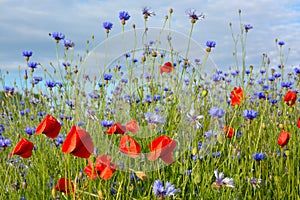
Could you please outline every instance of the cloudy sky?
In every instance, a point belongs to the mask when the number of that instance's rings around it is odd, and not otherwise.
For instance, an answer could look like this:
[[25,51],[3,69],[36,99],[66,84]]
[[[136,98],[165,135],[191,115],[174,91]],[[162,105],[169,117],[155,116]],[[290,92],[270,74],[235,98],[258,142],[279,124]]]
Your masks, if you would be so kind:
[[290,47],[287,64],[289,66],[299,66],[300,44],[300,4],[298,0],[285,0],[281,1],[267,0],[235,0],[231,1],[225,0],[194,0],[176,1],[172,0],[156,1],[137,1],[129,0],[125,1],[113,0],[9,0],[0,0],[0,68],[2,72],[8,70],[12,72],[18,70],[19,65],[23,71],[25,62],[21,54],[25,50],[32,50],[34,54],[31,61],[40,61],[46,68],[50,61],[55,61],[55,44],[53,40],[48,34],[54,31],[65,33],[67,39],[75,41],[75,54],[84,54],[86,42],[94,35],[96,44],[102,42],[105,38],[105,31],[102,27],[103,21],[111,21],[114,25],[109,35],[115,35],[121,33],[121,26],[118,16],[119,11],[128,11],[131,17],[126,26],[125,30],[131,30],[132,24],[136,24],[138,28],[143,28],[143,19],[141,11],[144,6],[150,7],[157,14],[148,20],[148,27],[161,27],[164,20],[164,16],[168,14],[169,8],[173,8],[172,29],[187,35],[190,29],[190,21],[184,12],[190,8],[196,9],[199,14],[203,12],[206,19],[196,22],[192,38],[204,47],[207,40],[214,40],[217,44],[211,55],[218,68],[227,69],[235,64],[232,55],[234,45],[229,26],[230,21],[236,34],[239,32],[239,22],[238,9],[242,9],[242,23],[251,24],[254,28],[249,31],[247,39],[247,66],[252,65],[258,68],[261,62],[262,54],[267,53],[271,60],[271,67],[276,67],[279,63],[278,52],[275,43],[275,37],[285,42],[283,52],[286,57]]

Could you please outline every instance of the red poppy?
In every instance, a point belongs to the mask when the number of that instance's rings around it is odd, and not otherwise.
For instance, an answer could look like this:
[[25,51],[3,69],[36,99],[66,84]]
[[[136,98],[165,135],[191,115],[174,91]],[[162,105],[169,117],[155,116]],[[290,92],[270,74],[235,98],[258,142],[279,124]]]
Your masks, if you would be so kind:
[[284,100],[288,106],[293,106],[295,103],[297,98],[297,94],[296,93],[292,91],[288,91],[285,96],[284,99]]
[[290,133],[285,131],[282,131],[279,136],[278,139],[278,145],[281,145],[279,146],[284,147],[289,141],[290,137]]
[[139,128],[137,123],[136,120],[133,120],[126,123],[126,131],[133,132],[133,133],[137,133]]
[[159,66],[159,67],[160,74],[164,73],[162,72],[170,73],[174,71],[174,68],[171,62],[166,62],[163,66]]
[[87,158],[90,156],[94,149],[94,147],[91,136],[90,137],[89,133],[79,127],[73,125],[64,142],[62,146],[62,152],[66,153],[70,153],[75,156],[82,158]]
[[119,122],[116,123],[109,127],[108,131],[107,129],[107,134],[111,135],[114,134],[124,134],[126,131],[126,127],[124,126]]
[[150,153],[148,154],[148,158],[150,161],[154,161],[160,158],[165,162],[169,164],[173,163],[174,161],[172,157],[172,153],[174,150],[177,144],[175,140],[166,136],[162,135],[152,141],[148,146],[150,149]]
[[100,155],[102,156],[98,156],[96,160],[95,165],[94,164],[90,159],[88,160],[89,164],[84,170],[84,173],[88,175],[89,178],[94,179],[98,176],[103,179],[106,180],[110,179],[117,167],[115,163],[111,162],[111,157],[106,155]]
[[57,182],[56,187],[55,185],[55,190],[58,191],[68,194],[69,194],[74,191],[74,183],[68,179],[66,178],[60,178]]
[[134,139],[127,135],[123,135],[121,138],[120,143],[120,151],[124,153],[129,155],[130,157],[134,158],[138,157],[138,156],[140,152],[140,146]]
[[223,129],[225,136],[229,138],[232,138],[234,133],[234,128],[227,126],[226,125]]
[[22,138],[18,143],[14,149],[9,155],[11,157],[15,154],[21,156],[23,158],[28,158],[32,155],[32,151],[34,146],[34,144],[28,140],[24,138]]
[[38,126],[36,130],[36,134],[40,134],[42,133],[46,135],[48,137],[53,139],[56,138],[59,133],[61,128],[61,124],[57,121],[58,120],[49,114],[47,114],[47,115],[44,119]]
[[300,128],[300,117],[298,120],[298,128]]
[[236,87],[231,91],[230,95],[231,103],[232,106],[235,106],[236,104],[241,105],[242,103],[243,98],[244,100],[244,93],[241,87],[236,88]]

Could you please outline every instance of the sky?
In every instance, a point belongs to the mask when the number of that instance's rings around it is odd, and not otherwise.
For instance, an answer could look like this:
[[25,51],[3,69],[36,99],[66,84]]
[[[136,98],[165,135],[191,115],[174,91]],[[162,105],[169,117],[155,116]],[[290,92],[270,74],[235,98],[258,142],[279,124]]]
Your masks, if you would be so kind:
[[[157,14],[147,20],[147,27],[161,27],[165,17],[168,13],[170,8],[173,8],[172,29],[188,36],[191,25],[190,20],[186,14],[187,9],[194,8],[197,12],[205,14],[205,19],[197,21],[194,28],[192,38],[203,47],[208,39],[216,42],[216,46],[210,55],[218,68],[225,70],[234,65],[233,52],[234,44],[229,26],[230,21],[235,35],[239,33],[239,19],[238,10],[241,9],[242,24],[250,24],[254,27],[248,32],[246,48],[247,55],[246,66],[253,65],[255,69],[259,69],[262,61],[262,54],[266,53],[271,59],[270,67],[276,68],[279,63],[278,50],[276,46],[275,39],[286,42],[283,48],[283,55],[288,57],[286,66],[292,67],[299,66],[300,44],[300,4],[298,0],[285,0],[281,1],[267,0],[235,0],[231,1],[225,0],[190,0],[180,1],[176,0],[152,1],[141,0],[137,1],[129,0],[125,1],[113,0],[28,0],[0,0],[0,68],[2,72],[16,73],[19,69],[23,71],[26,67],[24,58],[21,53],[25,50],[33,51],[32,61],[41,62],[47,69],[50,61],[55,62],[55,41],[48,35],[55,30],[64,33],[67,39],[71,39],[75,44],[74,54],[83,55],[86,48],[86,41],[91,39],[91,35],[95,35],[95,44],[105,41],[106,33],[102,26],[103,21],[109,21],[114,24],[109,36],[120,34],[121,26],[118,16],[120,11],[128,11],[131,17],[125,26],[125,30],[132,30],[132,23],[138,28],[143,28],[143,18],[141,11],[145,5]],[[240,51],[240,45],[237,50]]]

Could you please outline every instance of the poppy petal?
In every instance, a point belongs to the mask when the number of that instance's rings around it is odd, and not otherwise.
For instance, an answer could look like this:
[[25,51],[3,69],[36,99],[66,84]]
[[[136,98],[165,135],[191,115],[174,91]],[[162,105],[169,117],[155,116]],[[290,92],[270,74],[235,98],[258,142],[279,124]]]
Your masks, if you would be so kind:
[[23,158],[28,158],[32,155],[32,151],[34,146],[34,144],[28,140],[24,138],[22,138],[18,143],[12,152],[9,156],[11,157],[15,154],[19,155]]
[[55,187],[55,190],[66,193],[67,194],[69,194],[74,191],[74,183],[68,179],[66,178],[60,178],[57,183]]
[[133,120],[126,123],[126,131],[132,132],[136,134],[137,133],[139,128],[137,123],[136,120]]
[[[120,144],[120,151],[124,153],[129,155],[129,156],[133,158],[138,157],[138,156],[140,152],[140,146],[134,139],[127,135],[125,135],[121,137]],[[128,146],[129,143],[129,148]]]
[[57,121],[58,120],[49,114],[47,114],[45,118],[43,120],[38,126],[36,130],[36,134],[40,134],[42,133],[46,135],[48,137],[53,139],[56,138],[59,133],[61,128],[61,124]]
[[288,144],[290,137],[290,133],[285,131],[281,132],[278,138],[278,146],[279,144],[282,148],[283,147],[287,144]]

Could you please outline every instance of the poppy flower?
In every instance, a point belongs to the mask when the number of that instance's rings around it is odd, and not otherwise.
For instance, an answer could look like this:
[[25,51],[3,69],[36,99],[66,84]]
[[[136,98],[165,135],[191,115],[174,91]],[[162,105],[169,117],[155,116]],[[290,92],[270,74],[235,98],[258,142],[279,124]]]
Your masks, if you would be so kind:
[[233,138],[232,137],[234,133],[234,128],[227,126],[226,125],[223,129],[225,136],[229,138]]
[[126,131],[132,132],[133,133],[137,133],[139,128],[137,123],[136,120],[133,120],[126,123]]
[[281,145],[279,146],[284,147],[289,141],[290,137],[290,133],[285,131],[282,131],[279,136],[278,139],[278,145]]
[[56,187],[55,185],[55,190],[58,191],[68,194],[69,194],[74,191],[74,183],[68,179],[66,178],[60,178],[57,182]]
[[124,153],[129,155],[130,157],[134,158],[138,157],[138,156],[140,152],[140,146],[134,139],[127,135],[125,135],[121,137],[120,144],[120,151]]
[[61,127],[61,125],[56,118],[55,118],[49,114],[47,114],[43,121],[39,124],[36,130],[36,134],[40,134],[42,133],[46,135],[48,137],[53,139],[56,138],[60,131]]
[[300,128],[300,117],[298,120],[298,128]]
[[11,157],[15,154],[16,154],[22,157],[23,158],[28,158],[32,155],[32,151],[34,146],[34,144],[28,140],[24,138],[22,138],[18,143],[14,149],[9,155]]
[[236,88],[236,87],[231,91],[230,95],[231,103],[232,106],[235,106],[236,104],[241,105],[242,103],[243,98],[244,100],[244,93],[241,87]]
[[174,71],[174,68],[171,62],[166,62],[164,65],[160,66],[159,67],[160,74],[164,73],[162,72],[169,73],[170,73]]
[[292,91],[288,91],[285,96],[284,99],[284,100],[288,106],[292,106],[296,103],[297,95],[296,93]]
[[64,142],[62,146],[62,152],[66,153],[70,153],[75,156],[82,158],[87,158],[90,156],[94,149],[94,147],[91,136],[90,137],[89,133],[79,127],[73,125]]
[[160,158],[165,162],[169,164],[173,163],[174,161],[172,158],[172,153],[174,150],[177,144],[175,140],[166,136],[162,135],[152,141],[148,146],[150,149],[150,153],[148,154],[148,158],[150,161],[154,161]]
[[88,177],[92,179],[96,179],[98,175],[102,179],[106,180],[110,179],[117,167],[115,163],[111,162],[111,157],[106,155],[101,155],[96,158],[96,160],[95,164],[89,159],[88,161],[89,165],[84,169],[84,173],[88,175]]
[[109,127],[108,131],[107,129],[107,134],[111,135],[114,134],[124,134],[126,131],[126,127],[124,126],[119,122],[116,123]]

